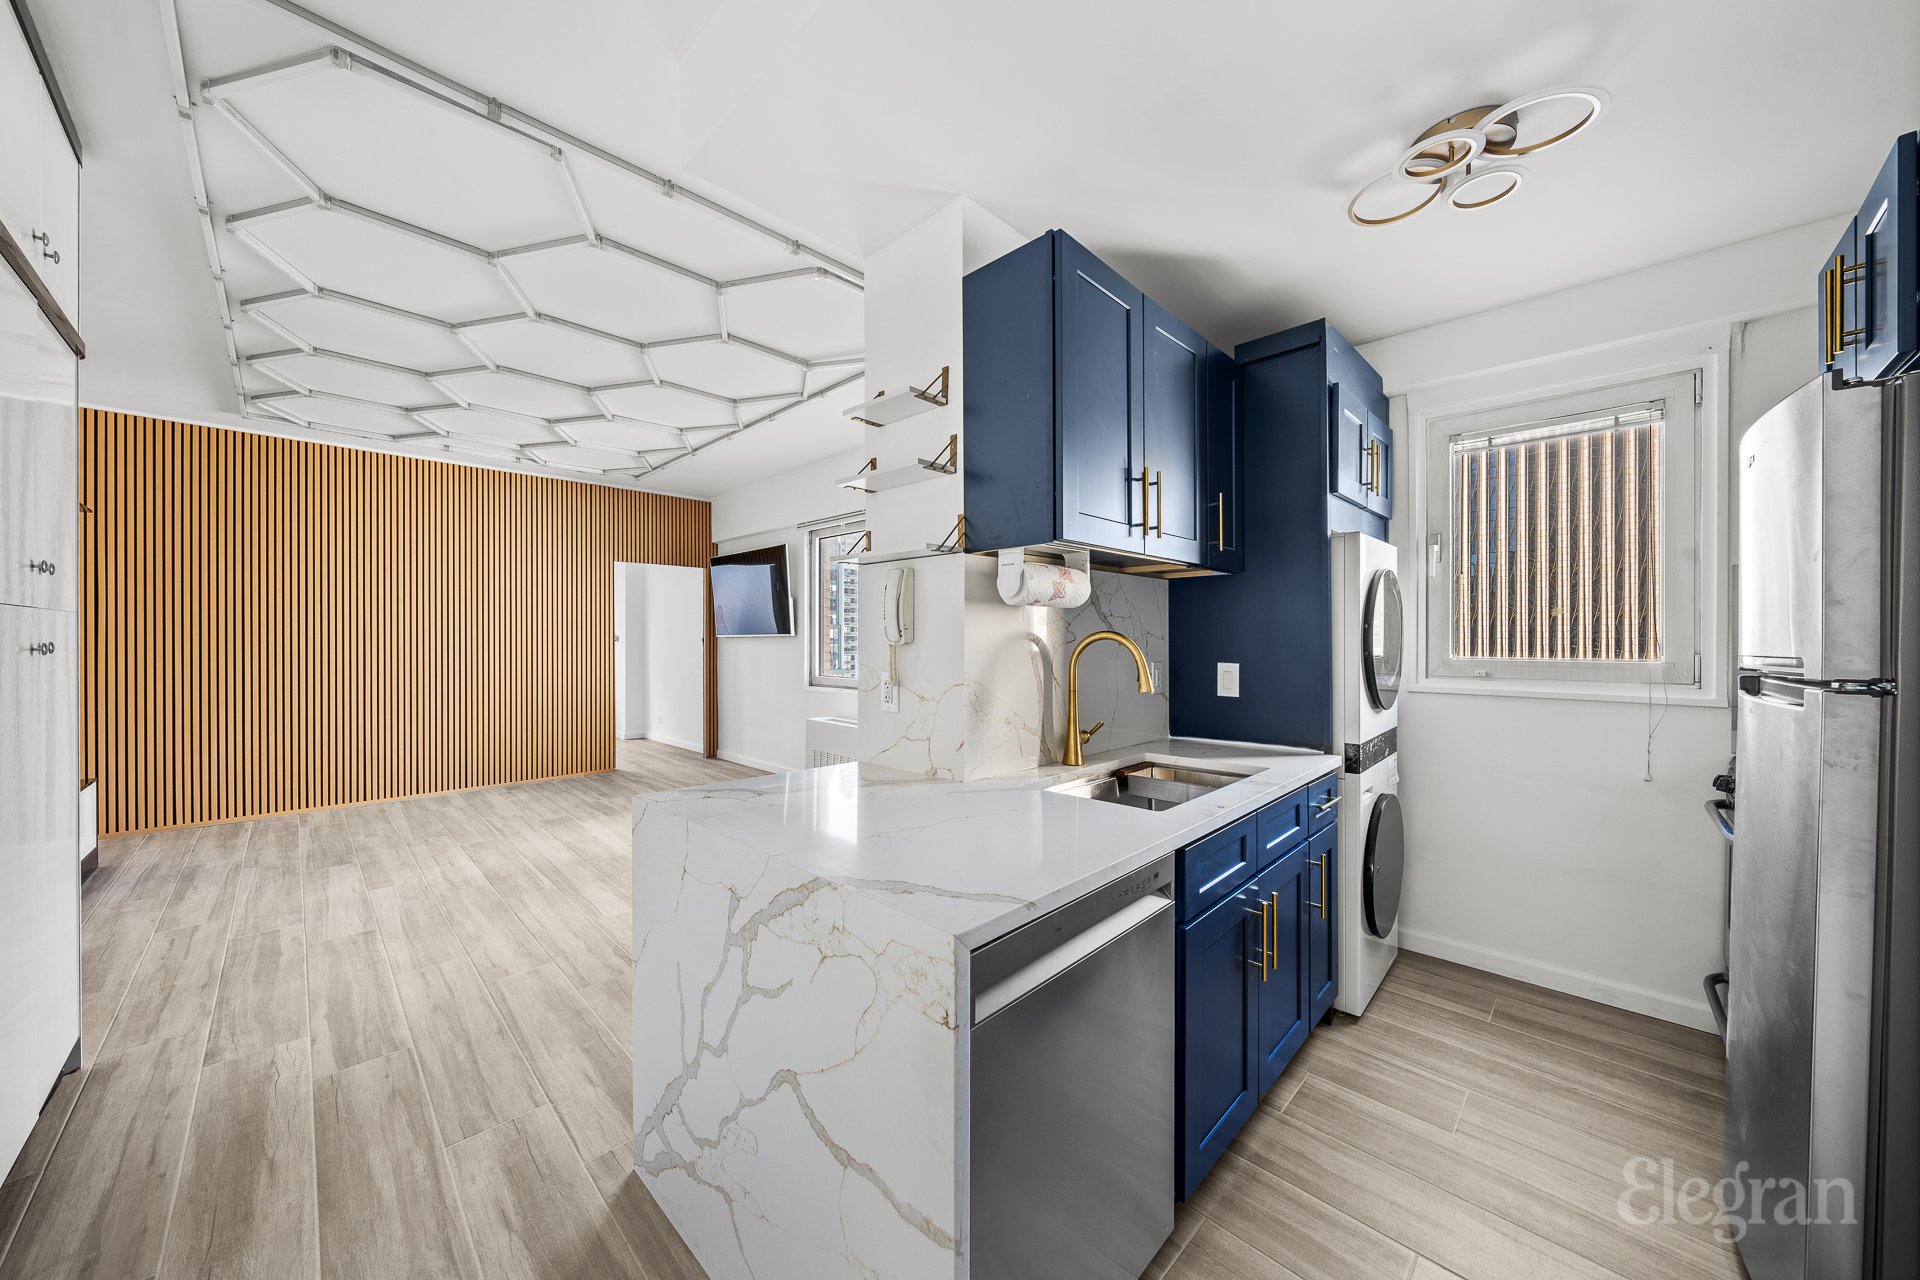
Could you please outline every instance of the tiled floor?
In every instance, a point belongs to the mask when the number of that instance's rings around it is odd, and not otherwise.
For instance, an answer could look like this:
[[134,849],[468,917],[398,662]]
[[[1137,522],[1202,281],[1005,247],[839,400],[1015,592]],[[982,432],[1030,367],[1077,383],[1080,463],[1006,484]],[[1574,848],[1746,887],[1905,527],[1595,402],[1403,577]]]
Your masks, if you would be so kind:
[[[315,1278],[516,1277],[694,1280],[701,1272],[627,1169],[630,1122],[629,797],[748,772],[645,742],[623,744],[617,773],[110,841],[83,898],[84,1072],[67,1078],[0,1192],[0,1280],[179,1277]],[[1677,1178],[1717,1176],[1721,1076],[1713,1038],[1408,954],[1362,1022],[1341,1017],[1317,1033],[1189,1207],[1150,1275],[1180,1280],[1543,1280],[1554,1277],[1739,1277],[1738,1259],[1703,1226],[1627,1224],[1616,1203],[1634,1155],[1673,1160]]]

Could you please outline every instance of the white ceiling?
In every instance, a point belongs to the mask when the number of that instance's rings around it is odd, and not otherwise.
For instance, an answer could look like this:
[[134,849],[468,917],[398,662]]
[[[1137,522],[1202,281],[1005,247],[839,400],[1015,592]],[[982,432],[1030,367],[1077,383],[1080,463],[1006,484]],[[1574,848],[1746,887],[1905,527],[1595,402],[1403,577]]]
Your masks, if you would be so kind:
[[[1829,216],[1851,203],[1897,132],[1920,125],[1920,7],[1907,0],[1606,2],[1573,8],[1491,0],[1467,17],[1416,4],[1307,7],[1207,0],[1173,9],[1124,0],[1093,8],[1065,0],[972,0],[965,6],[912,6],[885,0],[313,0],[328,18],[769,222],[852,265],[960,193],[1028,233],[1063,225],[1216,340],[1231,343],[1324,313],[1360,342]],[[138,400],[146,386],[211,401],[225,368],[210,290],[189,267],[199,247],[153,8],[102,0],[31,0],[66,75],[89,149],[87,333],[99,357],[89,399]],[[549,162],[509,139],[459,140],[451,114],[392,106],[372,77],[325,71],[234,98],[329,194],[409,218],[492,251],[539,235],[568,208],[537,175]],[[1612,104],[1588,135],[1531,159],[1532,181],[1514,198],[1477,214],[1440,209],[1383,230],[1348,225],[1345,200],[1428,124],[1454,110],[1558,84],[1599,85]],[[421,288],[454,320],[506,313],[485,263],[412,240],[378,257],[384,229],[336,212],[303,211],[259,224],[284,253],[313,252],[341,290]],[[671,468],[646,487],[716,493],[856,444],[835,396]],[[261,0],[178,0],[191,77],[223,73],[330,42]],[[649,274],[602,249],[521,258],[512,269],[604,330],[685,323],[695,303],[661,280],[662,311],[637,317],[618,306]],[[313,345],[419,370],[459,367],[444,331],[306,297],[260,308]],[[541,362],[582,386],[629,369],[632,348],[507,322],[470,333],[499,365]],[[200,110],[209,181],[222,215],[302,195],[210,109]],[[658,231],[703,275],[735,271],[682,228],[650,225],[675,202],[620,198],[620,175],[583,162],[577,178],[602,233],[632,242]],[[805,360],[834,354],[803,304],[740,294],[728,307],[770,346]],[[772,366],[688,346],[680,373],[740,392],[774,385]],[[291,357],[283,375],[335,379],[419,392],[403,373]],[[644,388],[616,412],[671,426],[698,425],[703,405]],[[448,411],[430,415],[443,427],[520,446],[521,419]],[[286,289],[285,279],[226,236],[246,297]],[[239,327],[253,353],[290,346],[249,314]],[[637,280],[597,288],[602,269],[633,273]],[[346,95],[303,98],[338,79]]]

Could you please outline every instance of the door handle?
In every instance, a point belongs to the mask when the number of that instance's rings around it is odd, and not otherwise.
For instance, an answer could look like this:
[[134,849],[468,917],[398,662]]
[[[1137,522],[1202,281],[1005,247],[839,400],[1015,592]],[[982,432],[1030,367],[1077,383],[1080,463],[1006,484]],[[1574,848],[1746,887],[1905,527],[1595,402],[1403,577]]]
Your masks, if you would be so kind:
[[1216,549],[1224,551],[1225,547],[1225,515],[1224,492],[1219,492],[1217,496],[1216,505],[1217,510],[1218,534],[1215,545]]
[[1328,877],[1327,858],[1309,859],[1309,866],[1318,870],[1320,883],[1318,901],[1310,899],[1306,904],[1309,911],[1317,910],[1322,921],[1327,918]]
[[1372,453],[1371,444],[1366,444],[1363,448],[1360,458],[1361,472],[1359,483],[1363,489],[1371,490],[1370,464],[1372,459]]
[[56,565],[49,560],[42,559],[27,562],[27,567],[32,571],[50,576],[56,574]]
[[1149,529],[1149,515],[1151,474],[1144,466],[1140,476],[1141,492],[1141,504],[1140,523],[1144,533]]
[[34,643],[27,648],[29,652],[39,656],[51,656],[55,651],[55,646],[52,641]]
[[1164,472],[1157,469],[1154,473],[1155,505],[1155,537],[1164,537]]
[[1324,802],[1315,804],[1314,809],[1315,814],[1323,814],[1338,806],[1341,797],[1337,794],[1331,796]]

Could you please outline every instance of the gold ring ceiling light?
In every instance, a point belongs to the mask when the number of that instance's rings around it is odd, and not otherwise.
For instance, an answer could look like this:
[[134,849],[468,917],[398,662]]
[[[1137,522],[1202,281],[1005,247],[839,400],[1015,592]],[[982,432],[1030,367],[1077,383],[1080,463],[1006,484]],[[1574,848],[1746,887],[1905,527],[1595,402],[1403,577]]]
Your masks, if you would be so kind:
[[1403,153],[1390,170],[1363,186],[1348,203],[1347,216],[1359,226],[1384,226],[1404,220],[1442,200],[1456,209],[1475,210],[1496,204],[1520,189],[1528,172],[1517,160],[1572,138],[1594,122],[1605,108],[1606,97],[1596,89],[1562,88],[1524,95],[1500,106],[1480,106],[1458,112],[1428,127]]

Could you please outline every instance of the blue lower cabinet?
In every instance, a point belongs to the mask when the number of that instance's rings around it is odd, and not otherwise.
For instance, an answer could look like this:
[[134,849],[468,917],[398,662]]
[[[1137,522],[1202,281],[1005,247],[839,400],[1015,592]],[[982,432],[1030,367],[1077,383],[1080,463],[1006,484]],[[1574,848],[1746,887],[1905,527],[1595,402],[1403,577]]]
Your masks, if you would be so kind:
[[1182,1200],[1190,1197],[1331,1007],[1337,983],[1336,826],[1325,825],[1309,838],[1315,796],[1325,801],[1335,780],[1324,779],[1180,850],[1177,877],[1177,1002],[1177,1191]]
[[1301,842],[1259,876],[1255,883],[1255,901],[1266,909],[1265,920],[1256,922],[1266,933],[1265,945],[1255,945],[1255,959],[1259,962],[1256,1002],[1257,1085],[1261,1095],[1271,1088],[1306,1040],[1314,1020],[1310,1013],[1308,933],[1309,843]]
[[1179,1013],[1176,1048],[1180,1097],[1177,1113],[1177,1177],[1180,1199],[1188,1198],[1256,1109],[1257,959],[1261,919],[1252,884],[1244,884],[1240,890],[1179,929],[1176,954]]
[[1329,826],[1314,837],[1308,847],[1307,984],[1309,996],[1309,1019],[1316,1026],[1332,1007],[1337,988],[1337,933],[1338,905],[1337,828]]

